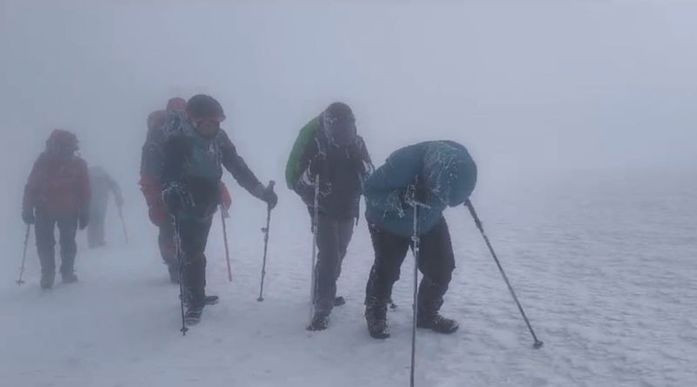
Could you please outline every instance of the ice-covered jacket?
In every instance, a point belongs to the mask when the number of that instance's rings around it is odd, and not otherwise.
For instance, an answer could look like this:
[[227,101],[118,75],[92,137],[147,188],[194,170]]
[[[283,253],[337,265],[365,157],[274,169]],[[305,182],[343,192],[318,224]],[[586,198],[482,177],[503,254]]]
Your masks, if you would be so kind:
[[419,208],[418,226],[420,236],[428,232],[439,222],[445,209],[449,206],[456,206],[464,203],[471,194],[476,184],[477,168],[465,147],[453,141],[431,141],[408,146],[397,150],[389,156],[384,165],[377,169],[365,182],[364,193],[366,200],[366,217],[368,222],[397,235],[408,237],[413,234],[413,209],[412,202],[416,201],[428,207]]

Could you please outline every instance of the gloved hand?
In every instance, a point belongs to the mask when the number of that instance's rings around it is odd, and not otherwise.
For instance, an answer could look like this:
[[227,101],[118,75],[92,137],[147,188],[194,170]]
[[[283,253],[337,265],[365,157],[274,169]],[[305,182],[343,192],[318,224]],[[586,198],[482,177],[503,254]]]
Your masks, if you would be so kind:
[[266,202],[270,209],[273,209],[277,204],[278,198],[274,190],[275,181],[271,181],[267,187],[263,187],[261,184],[254,190],[253,195]]
[[278,197],[276,193],[274,191],[274,185],[272,181],[267,188],[264,191],[262,198],[268,205],[270,209],[274,209],[278,202]]
[[87,226],[89,222],[89,211],[85,209],[79,213],[78,218],[78,226],[80,230],[84,230]]
[[34,210],[33,208],[24,208],[22,212],[22,219],[27,225],[31,225],[35,223],[35,219]]
[[168,184],[163,190],[162,193],[163,200],[167,209],[170,214],[175,214],[182,210],[191,208],[194,206],[193,199],[190,193],[186,190],[184,186],[176,182]]

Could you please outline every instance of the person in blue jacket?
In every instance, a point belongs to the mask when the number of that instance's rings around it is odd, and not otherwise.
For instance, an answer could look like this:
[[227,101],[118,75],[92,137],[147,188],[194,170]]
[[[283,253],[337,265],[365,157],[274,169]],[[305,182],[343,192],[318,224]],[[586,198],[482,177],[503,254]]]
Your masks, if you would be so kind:
[[399,278],[401,265],[410,247],[414,231],[414,203],[419,203],[417,226],[421,249],[418,266],[423,275],[418,291],[417,326],[441,333],[452,333],[458,329],[457,321],[440,316],[439,312],[455,266],[454,257],[448,227],[442,212],[447,208],[461,205],[467,201],[475,186],[478,169],[465,147],[453,141],[429,141],[405,147],[391,154],[384,165],[376,170],[365,182],[366,214],[375,254],[375,260],[366,286],[365,315],[370,335],[375,338],[388,338],[389,334],[386,316],[387,305],[391,297],[392,286]]

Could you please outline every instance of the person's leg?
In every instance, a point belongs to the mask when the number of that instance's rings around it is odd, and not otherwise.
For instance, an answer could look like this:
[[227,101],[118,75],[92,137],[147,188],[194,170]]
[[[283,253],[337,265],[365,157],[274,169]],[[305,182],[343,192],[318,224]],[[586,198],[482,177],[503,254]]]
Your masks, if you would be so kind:
[[185,297],[191,305],[200,306],[205,305],[205,290],[206,280],[205,276],[206,262],[206,258],[204,253],[211,224],[210,218],[208,221],[186,220],[179,221],[179,234],[181,242],[181,251],[183,262],[183,270],[182,283],[186,293]]
[[95,248],[99,246],[98,239],[98,234],[97,225],[98,221],[95,216],[91,213],[89,222],[87,228],[87,242],[89,248]]
[[55,277],[55,240],[54,231],[55,219],[52,217],[37,211],[35,225],[35,240],[41,268],[41,288],[50,288],[53,286]]
[[318,253],[317,262],[315,270],[316,275],[315,300],[315,313],[324,317],[328,316],[331,312],[334,304],[334,299],[336,295],[336,275],[340,259],[339,248],[338,221],[327,216],[320,214],[318,222],[317,241]]
[[106,203],[103,208],[101,208],[96,217],[97,218],[96,227],[96,242],[98,247],[106,245],[105,236],[105,223],[107,212]]
[[342,220],[338,221],[338,225],[337,229],[338,237],[339,259],[336,272],[336,276],[337,280],[340,277],[343,261],[345,257],[350,243],[353,235],[354,225],[354,218],[349,220]]
[[391,298],[392,286],[399,278],[401,265],[409,248],[409,239],[392,234],[374,225],[370,225],[369,229],[375,254],[375,258],[366,287],[365,316],[370,334],[375,338],[385,338],[389,336],[386,317],[387,305]]
[[87,235],[88,247],[93,248],[99,247],[105,245],[104,230],[104,226],[106,215],[106,203],[94,203],[90,209],[90,219],[87,228]]
[[74,265],[77,251],[76,236],[78,221],[77,215],[68,215],[59,218],[57,223],[60,235],[61,270],[60,268],[63,281],[68,283],[75,282],[77,278],[74,273]]
[[[335,289],[342,270],[343,261],[346,255],[348,247],[352,238],[355,223],[353,218],[351,219],[338,221],[338,230],[337,228],[339,245],[339,258],[336,271]],[[334,302],[334,306],[344,305],[345,301],[343,297],[335,297]],[[335,290],[335,296],[337,293]]]
[[417,319],[419,327],[429,328],[442,333],[451,333],[457,329],[457,323],[453,320],[444,318],[438,313],[443,303],[443,298],[448,288],[455,265],[454,256],[448,227],[444,218],[437,226],[422,237],[421,242],[421,253],[419,268],[423,275],[418,294],[418,314]]
[[168,220],[159,225],[158,245],[163,262],[167,265],[171,283],[179,283],[179,268],[174,241],[174,229],[172,221]]

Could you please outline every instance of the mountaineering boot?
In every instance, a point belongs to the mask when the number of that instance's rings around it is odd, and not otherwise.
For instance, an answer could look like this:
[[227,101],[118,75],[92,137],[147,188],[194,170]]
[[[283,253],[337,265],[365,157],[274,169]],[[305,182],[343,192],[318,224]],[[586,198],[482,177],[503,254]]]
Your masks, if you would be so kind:
[[434,313],[436,314],[424,315],[420,314],[417,318],[417,327],[422,328],[429,329],[435,332],[445,334],[449,334],[453,333],[458,330],[459,324],[455,320],[446,318],[438,313]]
[[370,333],[371,337],[378,339],[384,339],[389,337],[390,335],[386,317],[387,311],[387,305],[373,298],[367,301],[366,304],[365,316],[369,333]]
[[75,274],[74,272],[65,272],[67,273],[62,273],[62,282],[66,284],[69,284],[78,282],[78,278]]
[[55,279],[55,273],[42,273],[40,283],[41,288],[44,289],[50,289],[53,287]]
[[328,325],[328,315],[324,313],[320,313],[316,312],[311,321],[310,324],[307,328],[307,330],[312,331],[322,331],[327,329]]

